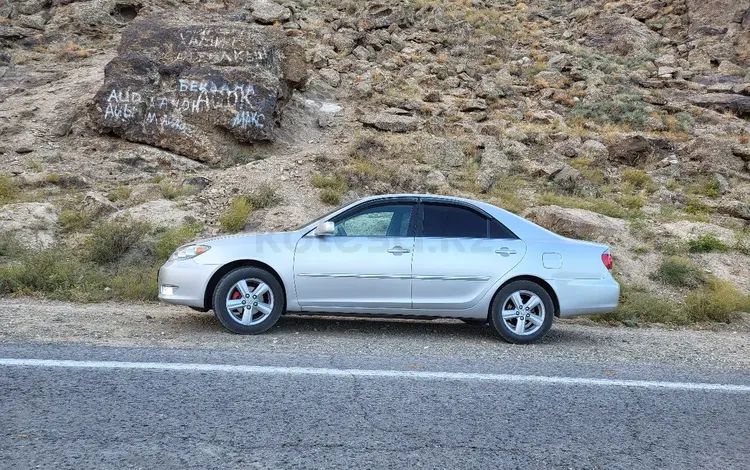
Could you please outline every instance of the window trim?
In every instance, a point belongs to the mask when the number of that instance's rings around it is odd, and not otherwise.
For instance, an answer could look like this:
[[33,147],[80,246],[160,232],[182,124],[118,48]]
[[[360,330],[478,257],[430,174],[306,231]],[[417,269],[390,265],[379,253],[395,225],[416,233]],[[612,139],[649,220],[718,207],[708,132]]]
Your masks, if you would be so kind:
[[[417,225],[415,235],[418,238],[427,238],[434,239],[438,238],[455,239],[477,239],[500,240],[517,240],[520,238],[498,219],[479,208],[469,204],[464,203],[460,201],[451,201],[439,199],[430,199],[426,198],[419,201],[417,215]],[[473,237],[454,237],[424,236],[424,205],[436,205],[447,206],[467,210],[485,219],[486,223],[485,235],[483,238]],[[491,223],[492,219],[506,229],[508,233],[513,236],[510,238],[495,238],[491,237]]]

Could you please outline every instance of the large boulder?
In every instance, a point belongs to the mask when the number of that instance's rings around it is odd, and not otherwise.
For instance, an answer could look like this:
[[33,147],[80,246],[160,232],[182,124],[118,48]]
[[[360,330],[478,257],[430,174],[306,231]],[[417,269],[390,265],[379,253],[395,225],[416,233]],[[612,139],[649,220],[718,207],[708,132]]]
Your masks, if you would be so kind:
[[228,13],[174,12],[134,20],[123,32],[117,55],[106,67],[104,84],[95,97],[93,117],[103,132],[111,132],[131,141],[154,145],[197,160],[215,162],[223,156],[239,153],[244,145],[260,141],[273,141],[283,108],[296,88],[304,82],[307,72],[302,48],[287,38],[282,29],[248,24]]
[[602,51],[624,56],[631,55],[642,55],[647,53],[656,45],[660,44],[661,37],[646,25],[633,18],[615,14],[604,14],[596,17],[587,30],[587,34],[584,44]]
[[564,236],[572,238],[604,242],[612,242],[617,241],[619,236],[628,233],[628,222],[624,220],[610,217],[583,209],[567,208],[552,205],[535,207],[525,211],[522,216],[547,229]]
[[626,136],[618,142],[612,145],[608,149],[609,159],[619,163],[631,166],[644,166],[649,163],[660,160],[667,156],[671,152],[672,148],[670,143],[663,139],[646,137],[639,134]]

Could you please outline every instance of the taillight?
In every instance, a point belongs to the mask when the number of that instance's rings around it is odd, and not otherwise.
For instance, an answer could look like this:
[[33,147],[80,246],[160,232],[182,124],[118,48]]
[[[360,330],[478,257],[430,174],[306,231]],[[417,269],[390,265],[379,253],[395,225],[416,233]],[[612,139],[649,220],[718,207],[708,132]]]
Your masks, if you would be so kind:
[[608,252],[606,252],[601,255],[601,259],[606,268],[610,271],[612,271],[613,267],[613,260],[612,255]]

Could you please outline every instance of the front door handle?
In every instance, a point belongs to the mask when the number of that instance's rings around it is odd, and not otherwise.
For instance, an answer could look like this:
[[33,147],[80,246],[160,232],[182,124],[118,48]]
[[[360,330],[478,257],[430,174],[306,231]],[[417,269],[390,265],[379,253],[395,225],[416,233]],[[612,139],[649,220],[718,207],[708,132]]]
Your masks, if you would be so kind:
[[494,252],[498,254],[505,257],[516,254],[516,251],[511,249],[507,247],[502,247]]
[[388,254],[389,253],[398,255],[408,253],[411,251],[408,249],[403,248],[400,246],[395,246],[392,248],[387,250]]

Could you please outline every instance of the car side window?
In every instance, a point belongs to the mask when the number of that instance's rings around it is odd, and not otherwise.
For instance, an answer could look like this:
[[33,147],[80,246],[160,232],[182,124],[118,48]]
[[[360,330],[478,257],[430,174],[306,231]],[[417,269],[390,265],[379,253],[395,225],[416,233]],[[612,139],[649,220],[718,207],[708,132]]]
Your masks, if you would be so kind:
[[490,238],[497,239],[517,239],[518,237],[506,227],[496,219],[490,219]]
[[353,214],[346,214],[338,220],[334,220],[335,227],[333,236],[348,237],[404,237],[408,235],[414,205],[408,204],[388,204],[364,209]]
[[430,237],[455,238],[487,238],[488,232],[488,225],[487,218],[471,210],[458,206],[443,204],[435,204],[425,203],[423,206],[423,237]]

